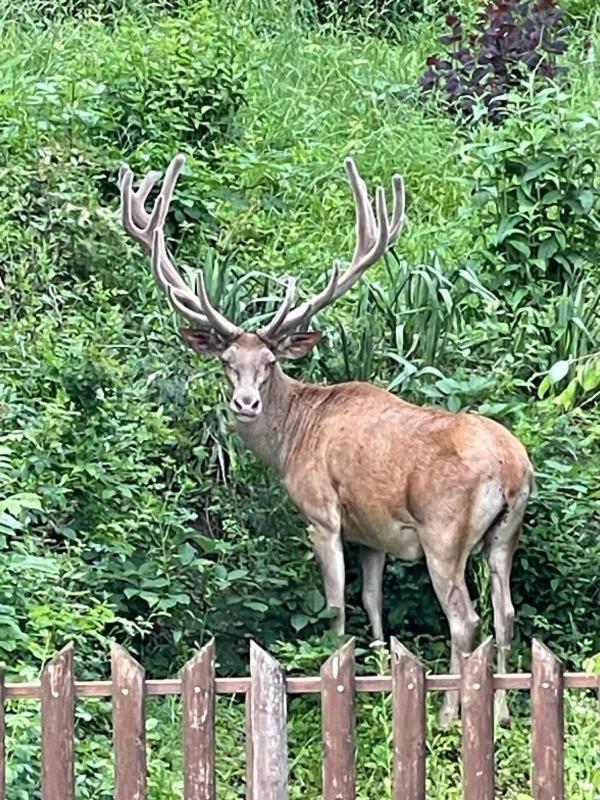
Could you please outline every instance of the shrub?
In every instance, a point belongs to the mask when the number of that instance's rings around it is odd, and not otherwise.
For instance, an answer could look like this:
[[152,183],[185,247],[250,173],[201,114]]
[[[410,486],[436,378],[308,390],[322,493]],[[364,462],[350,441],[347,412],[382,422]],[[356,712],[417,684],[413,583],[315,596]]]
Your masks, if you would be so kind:
[[428,68],[419,82],[425,95],[435,92],[446,109],[470,120],[485,117],[496,125],[507,117],[507,96],[510,91],[525,85],[532,73],[539,79],[548,80],[556,77],[566,69],[556,64],[556,56],[565,52],[568,43],[563,37],[567,31],[562,22],[563,13],[555,0],[494,0],[481,11],[473,33],[467,32],[458,16],[450,15],[445,19],[451,31],[439,39],[449,50],[443,55],[431,55],[427,61]]
[[[513,317],[523,332],[515,337],[509,329],[506,336],[514,341],[511,350],[529,353],[527,360],[535,370],[545,370],[558,359],[582,357],[593,351],[600,334],[600,317],[598,310],[597,271],[600,261],[598,208],[600,199],[597,183],[597,154],[600,149],[600,125],[595,117],[570,111],[566,95],[553,87],[531,94],[528,98],[512,97],[508,106],[510,116],[499,132],[483,125],[474,140],[464,146],[464,163],[472,198],[463,210],[463,218],[477,221],[481,231],[478,258],[486,286],[501,298],[506,314]],[[521,323],[526,318],[536,331],[534,346]]]

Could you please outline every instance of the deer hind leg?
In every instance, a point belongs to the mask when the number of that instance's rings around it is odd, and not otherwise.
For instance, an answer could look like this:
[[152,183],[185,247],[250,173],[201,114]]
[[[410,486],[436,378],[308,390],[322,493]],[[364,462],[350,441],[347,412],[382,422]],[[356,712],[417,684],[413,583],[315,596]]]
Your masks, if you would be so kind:
[[362,602],[368,616],[375,642],[383,642],[382,611],[382,583],[386,554],[367,547],[361,547],[360,558],[363,579],[362,590]]
[[322,575],[327,607],[336,609],[336,613],[331,622],[332,629],[340,635],[344,635],[345,623],[345,565],[340,523],[333,521],[329,524],[313,522],[309,529],[309,535]]
[[[519,540],[526,501],[526,496],[525,501],[509,510],[505,518],[492,529],[488,535],[488,558],[491,574],[491,593],[494,616],[494,627],[498,651],[497,668],[500,673],[506,672],[514,628],[514,608],[512,602],[510,588],[510,576],[514,554]],[[495,701],[495,716],[499,724],[505,725],[510,721],[505,690],[497,690]]]
[[[428,566],[434,589],[449,623],[451,638],[451,655],[450,666],[452,674],[461,674],[464,659],[472,652],[480,620],[472,604],[465,581],[465,571],[466,559],[450,563],[426,554]],[[446,691],[439,716],[440,725],[446,729],[458,718],[459,708],[459,691]]]

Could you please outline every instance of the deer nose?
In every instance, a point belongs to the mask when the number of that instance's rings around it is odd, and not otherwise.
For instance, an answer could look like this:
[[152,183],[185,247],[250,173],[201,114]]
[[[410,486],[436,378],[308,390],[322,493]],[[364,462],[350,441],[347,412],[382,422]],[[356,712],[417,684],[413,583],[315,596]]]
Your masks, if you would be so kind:
[[239,415],[257,417],[261,410],[261,401],[258,392],[245,390],[234,393],[231,402],[231,407],[234,412]]

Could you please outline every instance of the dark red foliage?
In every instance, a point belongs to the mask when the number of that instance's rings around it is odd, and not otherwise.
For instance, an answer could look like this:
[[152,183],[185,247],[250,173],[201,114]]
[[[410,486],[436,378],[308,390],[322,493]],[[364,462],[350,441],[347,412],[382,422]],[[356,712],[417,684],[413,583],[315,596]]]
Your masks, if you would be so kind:
[[506,113],[506,97],[509,91],[522,85],[533,71],[538,78],[552,79],[567,69],[556,64],[556,57],[567,50],[567,42],[562,38],[568,30],[562,23],[563,11],[555,0],[496,0],[484,7],[479,15],[474,34],[466,35],[460,18],[449,14],[446,19],[450,32],[439,39],[449,50],[444,56],[432,55],[427,59],[427,68],[419,81],[424,93],[436,91],[442,95],[444,104],[450,110],[471,119],[475,105],[483,103],[487,118],[495,124],[501,123]]

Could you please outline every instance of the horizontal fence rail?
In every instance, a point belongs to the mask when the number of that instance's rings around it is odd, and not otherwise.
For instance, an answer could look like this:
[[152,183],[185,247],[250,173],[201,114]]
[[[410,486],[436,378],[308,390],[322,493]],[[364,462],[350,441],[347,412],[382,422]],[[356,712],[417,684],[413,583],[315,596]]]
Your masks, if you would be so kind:
[[74,677],[74,646],[68,645],[45,666],[39,683],[6,683],[0,671],[0,800],[6,800],[5,773],[5,704],[8,699],[37,699],[41,700],[42,734],[41,800],[75,800],[75,704],[78,697],[111,697],[112,701],[115,800],[147,800],[147,768],[145,730],[145,707],[148,696],[180,695],[182,700],[183,776],[184,800],[216,800],[215,758],[216,694],[245,694],[247,767],[246,800],[284,800],[288,799],[287,695],[319,693],[322,701],[323,800],[356,800],[356,692],[386,692],[392,694],[393,748],[392,800],[426,800],[426,692],[459,690],[461,698],[463,799],[468,800],[494,800],[494,692],[500,688],[531,691],[532,727],[532,789],[534,800],[564,800],[564,689],[597,689],[600,699],[600,675],[564,672],[560,660],[541,642],[533,640],[531,673],[495,675],[493,671],[493,644],[490,638],[465,659],[462,675],[426,675],[424,665],[393,637],[390,646],[390,675],[356,676],[354,641],[350,640],[324,663],[317,677],[286,677],[283,666],[252,641],[250,651],[250,677],[218,679],[215,674],[215,644],[209,641],[184,667],[180,679],[156,680],[146,678],[143,667],[124,649],[115,645],[111,655],[111,681],[76,681]]
[[[532,685],[532,673],[495,673],[493,677],[493,690],[503,689],[514,690],[530,690]],[[286,692],[291,695],[300,694],[320,694],[322,690],[322,682],[320,676],[300,677],[286,677]],[[392,692],[392,676],[355,676],[355,692],[362,693]],[[147,696],[169,696],[182,694],[182,679],[146,679],[145,684]],[[74,681],[75,697],[112,697],[112,681]],[[244,694],[250,691],[251,677],[215,678],[215,694],[220,695]],[[41,686],[38,682],[8,683],[4,687],[4,698],[41,699]],[[565,672],[563,676],[564,689],[599,689],[600,685],[597,676],[587,673]],[[460,689],[461,680],[459,675],[427,675],[425,679],[425,687],[427,691],[444,691]]]

